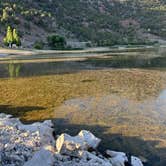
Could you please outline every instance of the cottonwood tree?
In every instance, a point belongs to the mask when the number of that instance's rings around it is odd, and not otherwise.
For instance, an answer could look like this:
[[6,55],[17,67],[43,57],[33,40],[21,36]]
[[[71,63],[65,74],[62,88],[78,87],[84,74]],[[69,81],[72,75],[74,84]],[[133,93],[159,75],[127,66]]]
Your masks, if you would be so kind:
[[18,46],[22,45],[21,44],[21,41],[17,31],[16,29],[13,29],[13,43],[17,45]]
[[11,48],[12,48],[13,42],[13,34],[12,29],[9,25],[7,28],[6,37],[2,40],[4,40],[4,43],[5,45],[10,47]]
[[13,29],[9,26],[8,25],[6,35],[3,40],[5,45],[11,48],[12,48],[13,44],[17,44],[15,45],[20,46],[21,45],[21,41],[19,36],[16,30],[16,29],[11,30]]

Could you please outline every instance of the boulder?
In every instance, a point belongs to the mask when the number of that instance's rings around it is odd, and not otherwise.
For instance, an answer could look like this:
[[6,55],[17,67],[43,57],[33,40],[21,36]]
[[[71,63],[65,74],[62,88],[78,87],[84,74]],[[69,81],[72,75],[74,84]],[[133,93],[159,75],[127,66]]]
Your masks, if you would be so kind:
[[67,134],[62,134],[61,137],[60,135],[56,141],[56,146],[57,150],[60,154],[74,156],[78,156],[78,151],[81,150],[86,150],[88,149],[88,145],[85,141],[84,143],[84,140],[80,139],[80,137],[76,136],[77,137],[73,137]]
[[80,131],[78,135],[73,137],[67,134],[63,134],[59,136],[56,142],[56,150],[55,147],[55,141],[54,141],[52,125],[51,121],[46,121],[42,123],[36,123],[29,125],[25,125],[21,123],[19,119],[10,117],[10,115],[0,114],[0,165],[5,166],[9,165],[36,166],[123,166],[127,165],[138,166],[143,166],[143,165],[140,159],[134,156],[128,156],[122,152],[118,152],[107,150],[108,159],[100,153],[94,150],[91,154],[88,150],[96,149],[98,146],[101,140],[93,135],[91,132],[84,130]]
[[54,159],[55,161],[54,155],[55,154],[51,151],[45,148],[42,148],[41,150],[35,153],[31,160],[27,161],[24,165],[25,166],[53,166],[54,164]]
[[132,160],[131,164],[132,162],[132,166],[143,166],[143,165],[140,159],[134,156],[131,156],[131,162]]
[[101,141],[102,140],[94,136],[91,132],[85,130],[81,130],[83,131],[79,131],[81,132],[77,135],[81,137],[80,138],[84,140],[84,142],[86,142],[90,148],[96,149]]
[[55,166],[112,166],[112,165],[109,160],[103,157],[104,158],[100,158],[100,157],[86,151],[80,151],[79,154],[80,157],[78,158],[69,158],[69,157],[58,154],[55,155],[56,160],[55,162]]
[[0,115],[0,126],[4,126],[16,128],[18,131],[23,132],[35,133],[36,135],[37,131],[40,137],[41,141],[41,142],[43,146],[49,144],[53,144],[54,142],[54,138],[52,132],[53,134],[53,125],[51,121],[51,120],[44,121],[43,123],[39,123],[39,122],[28,125],[26,125],[22,124],[20,120],[17,118],[12,118],[12,116],[11,115],[1,114]]
[[129,161],[128,160],[128,159],[125,153],[121,152],[118,152],[107,150],[106,153],[108,155],[111,157],[110,160],[113,166],[125,166],[125,162]]
[[77,136],[73,137],[67,134],[63,134],[57,138],[56,145],[57,150],[59,153],[74,156],[78,156],[78,151],[82,150],[86,150],[85,151],[91,148],[96,149],[99,144],[101,140],[96,137],[91,133],[88,131],[82,130]]
[[87,163],[87,166],[112,166],[112,165],[109,160],[108,160],[105,158],[100,158],[100,157],[95,155],[91,153],[86,151],[83,151],[79,153],[81,158],[80,164],[81,163],[83,163],[84,162],[86,166]]
[[[111,157],[110,160],[113,166],[125,166],[125,163],[129,162],[128,158],[125,153],[121,152],[117,152],[108,150],[107,149],[106,154]],[[134,156],[131,156],[131,163],[128,164],[131,164],[133,166],[143,166],[143,165],[140,159]]]
[[43,146],[50,144],[53,145],[55,141],[54,142],[53,131],[53,125],[51,121],[52,120],[49,120],[45,121],[43,123],[39,123],[39,122],[28,125],[25,125],[21,123],[18,125],[18,129],[21,130],[28,131],[32,133],[37,132],[39,132],[40,137],[42,145]]
[[53,132],[52,125],[51,121],[46,121],[42,123],[36,123],[29,125],[25,125],[21,123],[19,119],[15,118],[12,118],[12,116],[3,114],[0,114],[0,165],[4,166],[11,165],[24,165],[25,162],[31,159],[36,152],[41,150],[44,146],[48,146],[55,145],[55,141],[52,132]]

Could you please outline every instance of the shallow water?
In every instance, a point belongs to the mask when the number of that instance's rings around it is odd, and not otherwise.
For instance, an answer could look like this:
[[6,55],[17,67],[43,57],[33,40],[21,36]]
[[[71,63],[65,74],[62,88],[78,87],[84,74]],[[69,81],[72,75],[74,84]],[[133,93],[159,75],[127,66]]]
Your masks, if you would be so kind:
[[[33,121],[39,121],[52,118],[55,124],[56,133],[67,132],[71,134],[76,134],[79,130],[84,129],[90,130],[103,139],[103,143],[100,149],[102,150],[106,148],[130,152],[138,156],[143,156],[149,160],[149,165],[159,166],[166,166],[166,76],[166,51],[164,47],[160,49],[124,52],[122,51],[114,53],[108,52],[102,56],[88,57],[82,60],[55,61],[58,58],[53,55],[38,56],[37,58],[33,56],[32,61],[27,63],[26,58],[22,57],[25,61],[19,61],[20,57],[15,61],[14,59],[0,63],[0,112],[8,113],[21,118],[24,122],[29,123]],[[36,62],[35,59],[51,58],[52,62]],[[66,58],[71,56],[65,55]]]
[[[67,73],[78,72],[82,70],[98,70],[111,68],[115,69],[130,68],[142,68],[146,69],[165,70],[166,68],[166,53],[165,48],[157,48],[159,49],[149,50],[151,51],[145,50],[140,51],[142,52],[122,52],[114,54],[115,53],[108,53],[103,55],[103,56],[99,54],[87,54],[82,55],[86,57],[85,59],[77,60],[72,60],[72,59],[65,61],[64,59],[61,61],[55,61],[60,59],[60,57],[70,58],[74,56],[80,57],[81,55],[82,54],[69,54],[57,55],[53,55],[27,56],[20,56],[14,59],[6,61],[5,62],[1,61],[0,66],[0,78],[17,77],[38,76],[42,75],[61,74]],[[30,60],[32,61],[27,63],[26,60]],[[46,58],[46,61],[41,61]],[[48,57],[49,58],[49,62],[47,62]],[[23,61],[18,62],[20,61],[19,60],[25,60]],[[36,64],[35,60],[38,60]],[[17,59],[17,61],[14,60]]]

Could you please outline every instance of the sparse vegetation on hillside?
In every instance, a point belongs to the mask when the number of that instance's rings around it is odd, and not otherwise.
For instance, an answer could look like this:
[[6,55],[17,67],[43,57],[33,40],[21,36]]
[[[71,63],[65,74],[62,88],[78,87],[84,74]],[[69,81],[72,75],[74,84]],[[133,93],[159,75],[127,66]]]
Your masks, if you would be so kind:
[[64,1],[54,0],[50,1],[44,0],[37,1],[17,0],[12,1],[10,0],[4,0],[0,2],[0,24],[1,28],[0,32],[0,36],[4,36],[5,30],[9,24],[20,31],[20,35],[23,37],[25,46],[33,46],[34,41],[40,41],[47,42],[47,36],[53,33],[57,33],[70,39],[77,39],[81,41],[90,41],[98,45],[130,44],[143,44],[149,41],[144,34],[152,34],[158,36],[163,39],[166,39],[166,24],[165,17],[166,19],[165,1],[161,0],[155,1],[157,0],[130,0],[126,1],[114,0],[102,0],[98,1],[94,0],[87,0],[83,1],[79,0],[62,0]]

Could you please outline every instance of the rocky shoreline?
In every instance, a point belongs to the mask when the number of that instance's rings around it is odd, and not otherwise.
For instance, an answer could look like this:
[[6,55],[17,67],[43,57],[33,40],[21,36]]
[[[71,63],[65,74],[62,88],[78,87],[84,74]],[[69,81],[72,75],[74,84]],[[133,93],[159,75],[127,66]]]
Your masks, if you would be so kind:
[[4,114],[0,114],[0,166],[143,166],[143,165],[140,159],[136,157],[131,155],[127,155],[122,152],[118,152],[107,150],[104,155],[97,151],[97,148],[101,140],[88,131],[84,130],[80,131],[78,135],[73,137],[67,134],[62,134],[57,137],[57,141],[53,136],[53,125],[51,121],[45,121],[42,123],[36,123],[29,125],[25,125],[20,122],[20,120],[9,115]]

